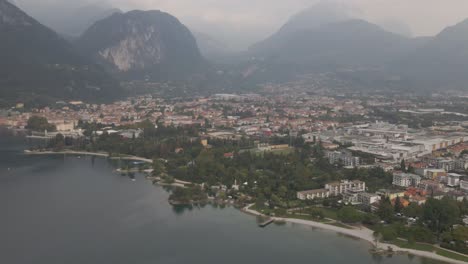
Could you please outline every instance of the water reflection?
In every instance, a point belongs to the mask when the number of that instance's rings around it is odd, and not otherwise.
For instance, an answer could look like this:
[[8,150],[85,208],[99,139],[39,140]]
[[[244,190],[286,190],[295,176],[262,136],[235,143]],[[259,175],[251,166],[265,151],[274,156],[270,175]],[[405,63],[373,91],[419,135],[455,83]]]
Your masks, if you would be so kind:
[[[204,263],[245,264],[323,263],[340,264],[352,263],[367,264],[433,264],[438,262],[411,256],[395,256],[391,258],[370,255],[368,243],[347,239],[323,231],[311,232],[311,227],[289,224],[284,226],[270,225],[263,230],[255,224],[255,217],[245,215],[229,206],[214,204],[203,204],[196,206],[170,206],[167,199],[172,188],[167,186],[153,186],[150,181],[139,180],[134,183],[129,181],[130,175],[117,173],[118,161],[107,161],[101,158],[79,159],[69,156],[63,162],[64,156],[22,156],[22,146],[9,146],[0,141],[0,178],[5,178],[0,184],[0,208],[5,208],[0,221],[0,263],[25,263],[46,264],[55,263],[78,264],[93,264],[110,263],[114,264],[147,263],[200,264]],[[12,168],[11,176],[1,174],[8,167]],[[136,172],[132,176],[137,179],[143,179],[144,175]],[[13,154],[10,149],[16,149]]]

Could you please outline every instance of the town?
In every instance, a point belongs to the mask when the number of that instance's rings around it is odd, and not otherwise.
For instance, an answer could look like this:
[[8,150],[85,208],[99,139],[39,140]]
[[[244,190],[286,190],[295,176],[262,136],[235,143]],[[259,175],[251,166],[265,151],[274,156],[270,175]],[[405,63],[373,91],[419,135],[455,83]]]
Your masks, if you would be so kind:
[[[399,94],[394,96],[345,94],[337,96],[320,92],[278,92],[278,87],[265,86],[260,94],[216,94],[211,96],[169,99],[152,95],[143,95],[110,104],[89,104],[79,101],[61,102],[42,108],[31,108],[21,103],[12,108],[0,111],[0,125],[16,131],[25,132],[30,141],[41,140],[48,143],[44,146],[31,144],[34,150],[61,150],[66,148],[86,151],[105,152],[109,155],[133,155],[155,160],[152,167],[152,180],[187,187],[173,192],[172,199],[173,203],[193,203],[211,197],[221,201],[234,200],[245,204],[252,203],[252,208],[264,214],[316,220],[347,226],[360,222],[372,226],[383,238],[400,246],[413,247],[415,242],[438,243],[445,248],[463,253],[467,252],[468,209],[468,114],[466,108],[466,98],[456,95],[408,96],[404,101]],[[446,216],[442,207],[456,209],[452,217]]]

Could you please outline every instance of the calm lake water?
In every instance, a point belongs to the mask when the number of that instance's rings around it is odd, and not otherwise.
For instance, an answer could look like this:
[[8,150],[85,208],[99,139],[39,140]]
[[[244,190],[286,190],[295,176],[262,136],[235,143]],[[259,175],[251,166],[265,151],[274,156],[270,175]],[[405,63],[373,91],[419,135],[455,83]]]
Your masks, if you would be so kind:
[[327,231],[316,230],[298,225],[271,225],[264,229],[258,228],[255,217],[246,215],[232,208],[217,208],[210,206],[188,210],[174,210],[167,202],[168,193],[160,187],[154,186],[141,175],[136,175],[136,181],[113,172],[113,168],[106,160],[78,157],[26,156],[22,154],[23,142],[10,138],[0,138],[0,263],[11,264],[128,264],[179,264],[224,263],[228,264],[251,263],[283,264],[288,263],[334,263],[338,264],[369,263],[400,264],[437,263],[433,261],[408,256],[374,257],[369,254],[369,244]]

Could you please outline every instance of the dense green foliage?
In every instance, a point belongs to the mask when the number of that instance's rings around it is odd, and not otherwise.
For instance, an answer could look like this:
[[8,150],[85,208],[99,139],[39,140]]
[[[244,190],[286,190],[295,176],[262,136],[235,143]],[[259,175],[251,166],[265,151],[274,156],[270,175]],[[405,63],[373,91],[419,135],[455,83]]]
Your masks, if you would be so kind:
[[189,205],[194,203],[205,202],[207,199],[207,194],[198,186],[191,186],[187,188],[178,188],[178,187],[173,190],[169,198],[172,204]]
[[56,129],[55,125],[51,124],[48,123],[48,121],[45,117],[33,116],[28,119],[28,120],[26,128],[27,129],[38,132],[42,132],[46,131],[51,132],[55,131]]
[[438,235],[445,231],[449,230],[452,226],[458,222],[460,217],[460,209],[458,206],[456,201],[449,198],[443,198],[442,200],[428,199],[424,206],[422,218],[424,221],[428,223],[428,227]]
[[338,217],[342,222],[347,223],[357,223],[362,221],[364,216],[363,214],[352,207],[342,207],[338,212]]
[[380,208],[376,213],[386,217],[381,219],[384,219],[390,223],[385,225],[379,224],[370,225],[381,235],[383,240],[388,241],[393,241],[398,238],[406,239],[410,245],[416,242],[432,244],[438,242],[444,247],[464,253],[468,252],[468,248],[465,242],[468,238],[467,236],[466,227],[455,226],[460,223],[462,217],[468,208],[468,201],[458,202],[448,197],[441,200],[429,198],[425,204],[421,206],[412,204],[401,211],[405,216],[420,219],[413,224],[407,225],[405,218],[397,217],[390,213],[392,210],[391,205],[388,200],[384,200]]
[[447,232],[442,235],[442,246],[465,254],[468,254],[468,246],[466,242],[468,241],[468,227],[464,226],[460,226],[456,228],[455,228],[450,231]]

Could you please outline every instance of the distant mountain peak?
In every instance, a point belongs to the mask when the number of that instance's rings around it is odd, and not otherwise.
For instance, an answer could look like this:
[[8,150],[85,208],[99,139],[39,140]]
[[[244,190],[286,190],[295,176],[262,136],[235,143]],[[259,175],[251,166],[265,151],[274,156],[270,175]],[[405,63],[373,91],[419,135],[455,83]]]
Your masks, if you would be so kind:
[[88,29],[78,41],[77,45],[86,53],[96,58],[112,70],[133,76],[132,78],[158,78],[164,75],[177,75],[182,72],[194,70],[202,61],[195,39],[189,30],[170,14],[157,10],[146,11],[134,10],[126,13],[116,13],[109,17],[97,22]]
[[357,9],[343,2],[339,2],[321,1],[313,6],[302,11],[298,13],[291,17],[288,21],[279,31],[286,30],[298,30],[315,28],[321,26],[325,24],[336,22],[343,21],[360,17],[361,12]]
[[50,98],[91,98],[96,100],[98,95],[104,95],[111,90],[117,95],[120,87],[101,67],[97,67],[93,61],[81,56],[72,46],[53,31],[44,26],[14,5],[4,0],[0,0],[0,36],[2,36],[0,43],[0,98],[14,98],[21,95],[32,98],[38,95]]
[[12,25],[23,26],[31,26],[35,21],[31,18],[25,13],[19,9],[14,5],[8,1],[6,0],[0,0],[0,25],[7,25],[14,26]]
[[293,34],[303,31],[317,29],[328,24],[357,19],[361,17],[361,11],[343,2],[338,2],[322,1],[294,15],[274,34],[265,40],[253,45],[249,50],[265,50],[273,48],[279,43],[283,41]]

